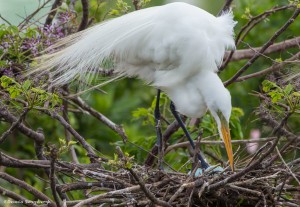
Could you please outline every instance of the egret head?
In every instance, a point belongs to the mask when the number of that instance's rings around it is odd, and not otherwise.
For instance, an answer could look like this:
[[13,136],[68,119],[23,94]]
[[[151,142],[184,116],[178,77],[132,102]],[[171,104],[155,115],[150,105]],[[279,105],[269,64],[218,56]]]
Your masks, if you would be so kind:
[[233,152],[232,149],[230,132],[229,125],[229,121],[232,107],[231,104],[231,98],[230,94],[227,89],[223,88],[225,89],[221,92],[223,93],[214,94],[213,96],[214,96],[213,100],[209,106],[208,107],[212,115],[217,123],[220,136],[224,142],[229,161],[232,171],[234,170]]

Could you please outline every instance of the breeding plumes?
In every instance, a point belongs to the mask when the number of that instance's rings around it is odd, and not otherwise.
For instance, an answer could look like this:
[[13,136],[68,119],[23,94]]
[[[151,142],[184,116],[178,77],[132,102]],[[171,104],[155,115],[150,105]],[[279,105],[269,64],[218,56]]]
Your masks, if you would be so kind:
[[[75,79],[81,79],[86,80],[94,78],[99,68],[107,62],[113,63],[114,70],[121,76],[140,78],[155,87],[159,90],[157,102],[159,102],[160,90],[164,91],[172,100],[171,109],[175,117],[179,121],[194,148],[193,142],[180,119],[177,112],[190,117],[200,118],[209,110],[217,123],[220,135],[225,144],[231,168],[233,169],[233,157],[229,127],[229,120],[231,112],[231,96],[216,73],[221,63],[226,49],[231,49],[235,47],[233,36],[233,28],[235,24],[232,13],[228,12],[217,17],[197,7],[184,3],[172,3],[165,5],[139,10],[94,26],[88,29],[69,36],[61,40],[47,51],[54,50],[55,52],[38,57],[40,64],[32,72],[49,71],[53,80],[51,84],[56,85],[65,84]],[[203,158],[199,155],[203,169],[209,166]],[[155,116],[159,125],[160,113],[157,107]],[[160,132],[158,128],[158,137],[161,143]]]

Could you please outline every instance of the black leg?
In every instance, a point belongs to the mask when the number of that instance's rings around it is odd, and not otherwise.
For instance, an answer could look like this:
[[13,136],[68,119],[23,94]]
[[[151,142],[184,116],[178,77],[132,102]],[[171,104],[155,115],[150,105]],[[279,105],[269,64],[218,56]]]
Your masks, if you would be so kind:
[[163,150],[163,146],[162,135],[160,124],[161,126],[160,120],[161,118],[159,106],[160,97],[160,93],[161,93],[160,89],[158,89],[157,92],[156,104],[154,113],[155,121],[156,127],[155,125],[157,137],[158,152],[159,160],[158,158],[158,163],[159,169],[162,169]]
[[[173,102],[171,102],[170,107],[171,111],[175,118],[178,122],[179,125],[183,130],[191,145],[195,152],[195,145],[191,137],[190,136],[190,135],[185,126],[185,125],[182,120],[178,113],[177,114],[176,108]],[[201,155],[200,153],[197,154],[199,161],[200,159],[201,165],[201,167],[205,169],[206,169],[210,166],[209,165],[204,159]]]

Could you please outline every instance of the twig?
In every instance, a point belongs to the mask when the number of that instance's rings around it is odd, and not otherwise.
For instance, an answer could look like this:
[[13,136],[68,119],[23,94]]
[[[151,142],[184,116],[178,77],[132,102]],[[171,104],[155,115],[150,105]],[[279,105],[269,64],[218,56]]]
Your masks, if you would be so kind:
[[43,1],[45,2],[41,5],[33,12],[28,16],[21,22],[19,23],[18,28],[22,29],[35,15],[39,13],[39,11],[45,7],[50,1],[51,3],[51,0],[46,0],[48,1]]
[[60,203],[59,199],[57,195],[56,185],[55,172],[55,162],[57,158],[58,154],[57,155],[58,151],[54,145],[50,146],[50,156],[51,160],[50,165],[50,174],[49,176],[50,180],[50,184],[53,197],[57,206],[61,206]]
[[0,145],[5,141],[8,136],[9,135],[14,131],[23,120],[28,112],[29,112],[30,109],[27,108],[26,107],[20,116],[16,121],[12,123],[11,127],[5,132],[1,135],[0,140]]
[[132,2],[134,6],[135,10],[139,10],[140,8],[139,4],[139,0],[132,0]]
[[11,23],[0,14],[0,18],[4,21],[9,25],[13,25]]
[[235,184],[229,184],[228,186],[232,188],[237,190],[246,192],[252,194],[256,195],[256,196],[260,197],[262,193],[258,191],[242,187],[234,185]]
[[19,187],[24,189],[33,195],[37,198],[43,201],[45,201],[49,202],[50,206],[55,207],[56,207],[55,203],[48,197],[46,195],[29,185],[25,182],[7,174],[8,173],[0,172],[0,178],[1,178],[11,183],[12,184],[17,185]]
[[[36,132],[30,128],[29,128],[23,124],[18,122],[17,127],[23,134],[37,142],[43,142],[44,140],[44,136],[39,133]],[[0,108],[0,117],[1,117],[7,121],[7,122],[12,123],[16,123],[18,119],[14,116],[6,109]]]
[[[266,142],[274,140],[277,137],[269,137],[265,138],[261,138],[258,140],[232,140],[232,144],[240,144],[255,143]],[[190,145],[191,144],[187,141],[183,142],[182,142],[175,144],[174,144],[170,146],[166,149],[165,153],[167,153],[175,149],[185,147],[189,147]],[[202,140],[204,141],[200,141],[200,144],[217,145],[224,145],[224,142],[222,141],[206,141]]]
[[80,25],[78,29],[78,31],[81,31],[87,28],[88,24],[89,11],[89,7],[88,9],[89,5],[88,0],[81,0],[82,6],[82,10],[83,14],[82,19]]
[[278,155],[282,162],[285,166],[292,176],[298,183],[300,186],[300,182],[296,176],[292,171],[283,158],[280,152],[277,147],[275,148]]
[[119,134],[125,143],[128,138],[126,134],[125,131],[122,127],[122,126],[116,124],[109,119],[105,116],[91,107],[82,100],[81,98],[77,97],[71,97],[70,99],[79,106],[93,116],[99,120],[114,131],[118,134]]
[[[172,134],[176,132],[179,128],[179,125],[177,121],[174,121],[168,126],[166,130],[163,134],[163,142],[166,143],[170,138]],[[154,145],[151,150],[146,159],[144,163],[145,163],[145,165],[150,167],[151,166],[153,165],[155,158],[155,157],[158,153],[158,146],[156,145]],[[163,145],[166,146],[166,144]]]
[[225,0],[225,3],[220,11],[217,16],[219,16],[224,12],[228,11],[230,8],[230,6],[233,1],[234,0]]
[[248,79],[249,79],[262,76],[270,73],[281,69],[282,68],[287,64],[291,63],[292,61],[297,60],[300,58],[300,52],[298,52],[290,58],[280,63],[276,63],[270,67],[265,69],[258,72],[247,75],[242,76],[237,78],[235,81],[235,82],[239,82],[244,81]]
[[[299,47],[300,43],[300,37],[297,37],[290,39],[282,41],[283,42],[276,43],[272,45],[267,49],[263,52],[264,55],[282,51],[283,50],[284,50],[295,47]],[[236,50],[232,56],[230,60],[231,61],[238,61],[244,59],[248,59],[252,57],[256,54],[261,50],[261,47],[257,47],[249,49],[244,49]],[[229,56],[229,52],[225,52],[225,57],[227,57]]]
[[51,24],[56,14],[57,10],[57,8],[61,6],[62,2],[62,0],[55,0],[55,1],[52,6],[51,11],[48,15],[45,21],[44,26],[44,27],[48,25],[52,25]]
[[169,207],[173,207],[170,204],[164,201],[157,199],[149,189],[148,189],[144,183],[136,173],[135,173],[133,169],[129,168],[130,169],[127,169],[132,175],[138,183],[143,191],[146,195],[153,203],[158,205],[160,206]]
[[300,12],[300,8],[297,8],[294,13],[284,25],[268,40],[261,48],[258,53],[255,54],[240,70],[228,80],[223,84],[226,86],[227,86],[231,84],[243,73],[262,55],[268,47],[272,45],[279,35],[283,33],[295,20],[298,16]]
[[114,176],[107,175],[103,173],[95,172],[88,170],[83,170],[83,174],[91,176],[94,178],[96,178],[100,177],[105,179],[106,180],[113,181],[120,184],[125,187],[128,187],[133,186],[129,183],[128,183],[125,181]]
[[[63,117],[66,121],[66,122],[70,124],[68,114],[69,109],[68,104],[68,103],[64,98],[63,100]],[[73,162],[78,164],[79,163],[77,155],[75,149],[73,145],[71,145],[69,150],[70,150],[71,155]],[[68,143],[71,141],[70,132],[65,128],[64,127],[65,131],[65,135],[66,141]],[[68,86],[66,85],[63,87],[65,91],[68,91]]]
[[1,187],[0,185],[0,194],[3,195],[7,196],[8,197],[13,199],[19,203],[29,207],[38,207],[38,205],[34,204],[34,202],[27,199],[22,196],[18,195],[18,194]]
[[[275,13],[275,12],[279,11],[292,7],[294,7],[294,5],[287,5],[289,6],[285,6],[277,8],[276,7],[264,12],[263,13],[251,18],[242,28],[238,34],[235,41],[236,46],[238,46],[241,40],[243,40],[245,36],[249,33],[250,30],[254,28],[254,26],[261,22],[264,19],[270,15]],[[225,60],[219,70],[220,71],[224,70],[230,61],[232,61],[235,53],[238,53],[238,51],[233,50],[229,52],[228,51],[224,58]],[[243,33],[243,37],[242,35]],[[251,58],[250,56],[249,58]]]
[[90,144],[86,142],[86,140],[67,122],[66,121],[63,117],[59,115],[55,112],[51,112],[45,109],[39,108],[37,108],[37,109],[54,118],[58,120],[79,142],[88,153],[88,157],[89,156],[91,161],[98,157],[95,153],[93,149],[90,145]]
[[[140,185],[134,185],[136,186],[129,187],[122,189],[109,192],[102,194],[97,195],[87,199],[81,201],[77,203],[74,207],[78,207],[95,202],[101,199],[108,197],[112,197],[118,195],[123,195],[127,193],[131,193],[142,190]],[[146,184],[145,187],[152,187],[160,185],[164,181],[160,181],[152,184]]]

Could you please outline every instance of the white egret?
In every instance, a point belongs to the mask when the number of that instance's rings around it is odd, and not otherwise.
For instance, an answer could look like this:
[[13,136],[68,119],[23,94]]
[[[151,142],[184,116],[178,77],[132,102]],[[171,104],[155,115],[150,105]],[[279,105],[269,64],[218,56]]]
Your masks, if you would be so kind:
[[[226,49],[235,47],[233,36],[233,28],[235,24],[232,13],[228,12],[217,17],[197,7],[184,3],[177,2],[155,7],[139,10],[94,26],[88,29],[69,36],[61,40],[50,49],[57,50],[53,53],[44,55],[39,58],[41,62],[34,71],[49,71],[53,79],[53,84],[59,85],[67,83],[77,78],[84,79],[94,77],[99,66],[109,60],[113,62],[115,71],[123,76],[140,78],[158,89],[157,107],[159,102],[160,90],[164,91],[172,100],[171,110],[183,129],[193,148],[195,148],[194,144],[188,133],[177,112],[190,117],[200,118],[209,110],[217,123],[220,136],[224,141],[232,171],[234,166],[229,125],[229,120],[231,112],[231,96],[216,73],[221,62]],[[201,165],[205,169],[209,166],[202,157],[198,155]],[[158,125],[160,116],[158,106],[155,115]],[[157,134],[160,141],[161,137],[160,129],[157,129]]]

